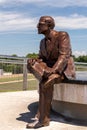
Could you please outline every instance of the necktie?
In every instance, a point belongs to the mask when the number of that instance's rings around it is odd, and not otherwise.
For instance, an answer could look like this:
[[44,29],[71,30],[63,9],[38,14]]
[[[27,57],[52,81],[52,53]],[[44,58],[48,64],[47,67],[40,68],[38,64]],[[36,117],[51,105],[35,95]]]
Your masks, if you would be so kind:
[[51,45],[52,47],[51,42],[49,39],[46,39],[46,49],[48,57],[49,57],[51,50]]

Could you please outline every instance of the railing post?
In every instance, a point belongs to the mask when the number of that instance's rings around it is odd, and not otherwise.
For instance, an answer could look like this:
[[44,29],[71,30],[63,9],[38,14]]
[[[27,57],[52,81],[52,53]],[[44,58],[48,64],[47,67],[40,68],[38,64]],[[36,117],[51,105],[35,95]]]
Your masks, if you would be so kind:
[[23,90],[27,90],[27,60],[28,59],[24,58],[23,71]]

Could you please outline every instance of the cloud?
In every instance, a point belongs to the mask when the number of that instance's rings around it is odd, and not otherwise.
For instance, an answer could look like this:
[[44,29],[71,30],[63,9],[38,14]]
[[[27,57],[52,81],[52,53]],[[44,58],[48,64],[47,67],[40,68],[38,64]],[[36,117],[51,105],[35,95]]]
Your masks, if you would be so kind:
[[[61,7],[74,6],[83,7],[87,7],[87,0],[79,1],[81,0],[72,0],[74,1],[68,0],[62,0],[64,1],[58,0],[43,0],[45,1],[42,0],[43,5],[47,6],[45,5],[49,6],[54,7]],[[27,1],[28,1],[29,0],[27,0]],[[40,2],[40,4],[41,4],[41,3]]]
[[[61,7],[74,6],[83,7],[83,6],[87,7],[87,1],[85,0],[82,1],[78,0],[72,0],[74,1],[68,0],[62,0],[64,1],[58,0],[53,0],[51,3],[50,0],[49,1],[49,3],[48,3],[50,6]],[[55,3],[57,4],[52,4]]]
[[72,0],[74,1],[68,0],[62,0],[64,1],[58,0],[0,0],[0,4],[7,4],[8,2],[8,5],[14,3],[12,4],[17,3],[18,4],[19,3],[23,4],[22,3],[24,4],[25,2],[25,4],[32,3],[36,5],[45,6],[57,7],[61,7],[74,6],[83,7],[87,7],[87,0]]
[[13,5],[17,4],[21,5],[19,4],[26,4],[31,3],[36,4],[40,3],[40,4],[46,0],[36,0],[38,1],[34,0],[30,1],[32,0],[0,0],[0,5],[3,5],[8,4],[8,6],[13,4]]
[[[31,17],[27,16],[24,14],[20,13],[4,12],[0,12],[0,32],[7,31],[24,31],[36,29],[36,25],[38,21],[39,18],[35,17]],[[56,25],[56,28],[65,29],[87,29],[87,17],[85,16],[81,16],[77,14],[74,14],[67,17],[63,16],[62,17],[60,16],[54,17]]]
[[87,52],[85,51],[74,51],[73,54],[74,55],[77,57],[85,55],[83,56],[86,56],[87,54]]
[[87,29],[87,17],[85,16],[80,15],[76,14],[71,15],[66,17],[64,16],[59,16],[55,17],[56,25],[58,28],[62,28],[73,29]]
[[5,3],[10,3],[10,0],[0,0],[0,5],[7,4]]
[[[36,0],[38,1],[34,0],[30,1],[32,0],[17,0],[19,1],[25,3],[35,3],[40,2],[38,3],[42,2],[41,3],[45,1],[46,0]],[[16,1],[16,0],[15,0],[15,1]]]
[[5,0],[0,0],[0,3],[5,3],[7,1]]
[[34,28],[35,28],[36,25],[35,24],[36,19],[34,18],[26,17],[22,14],[14,13],[7,12],[9,13],[4,12],[0,12],[0,32],[6,31],[10,31],[25,30],[30,30]]
[[[84,6],[87,7],[87,0],[79,1],[81,0],[72,0],[74,1],[68,0],[62,0],[64,1],[58,0],[36,0],[38,1],[34,0],[30,1],[32,0],[17,0],[24,3],[32,3],[39,4],[43,6],[43,5],[47,6],[56,7],[61,7],[74,6],[82,6],[80,7]],[[56,4],[55,5],[55,3],[56,3]]]

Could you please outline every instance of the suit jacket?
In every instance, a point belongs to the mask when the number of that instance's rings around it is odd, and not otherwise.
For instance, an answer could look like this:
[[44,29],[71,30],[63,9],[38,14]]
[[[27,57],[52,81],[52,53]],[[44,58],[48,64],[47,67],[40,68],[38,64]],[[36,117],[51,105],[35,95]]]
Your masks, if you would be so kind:
[[75,68],[73,59],[72,54],[71,46],[70,44],[70,40],[69,36],[67,32],[60,31],[60,32],[53,30],[52,30],[47,38],[45,37],[46,38],[42,39],[40,43],[39,58],[43,60],[43,63],[44,61],[47,65],[49,67],[53,68],[53,70],[57,73],[61,75],[63,74],[68,78],[73,79],[71,78],[75,78]]

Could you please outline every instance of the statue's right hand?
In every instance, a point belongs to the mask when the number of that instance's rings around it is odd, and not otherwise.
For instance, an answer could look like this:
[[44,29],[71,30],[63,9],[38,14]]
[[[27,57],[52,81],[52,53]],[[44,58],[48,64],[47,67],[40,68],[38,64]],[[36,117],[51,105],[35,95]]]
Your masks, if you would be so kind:
[[27,68],[31,74],[32,67],[35,63],[36,60],[34,59],[28,59],[27,62]]
[[37,61],[34,59],[28,59],[27,61],[27,65],[31,66],[35,64],[34,63]]

